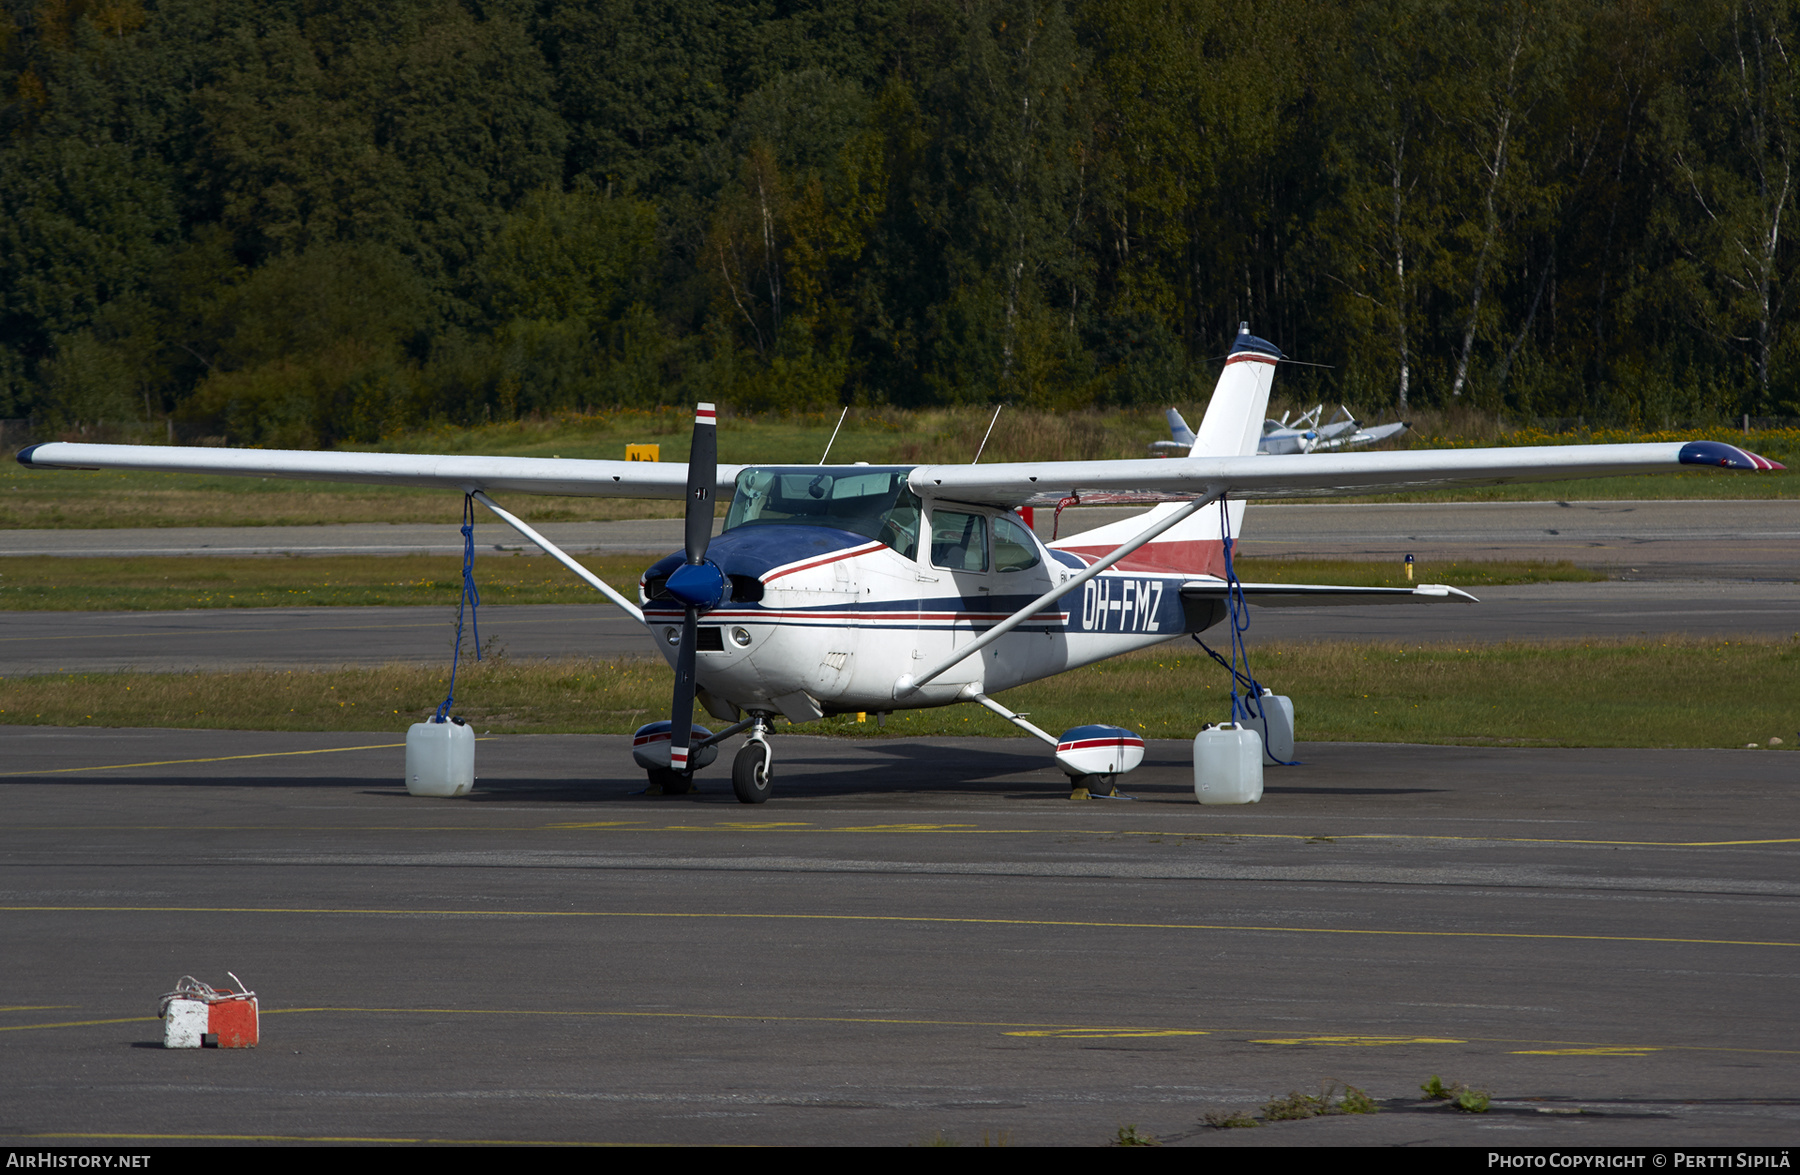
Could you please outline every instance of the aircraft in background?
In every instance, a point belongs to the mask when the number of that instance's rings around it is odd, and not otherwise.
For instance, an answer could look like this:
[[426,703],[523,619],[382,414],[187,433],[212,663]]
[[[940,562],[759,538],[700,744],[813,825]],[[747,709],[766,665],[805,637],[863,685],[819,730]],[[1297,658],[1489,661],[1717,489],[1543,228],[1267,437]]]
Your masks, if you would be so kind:
[[[670,719],[638,729],[633,756],[664,794],[684,794],[727,737],[747,734],[731,766],[734,792],[746,804],[766,800],[774,777],[773,720],[803,723],[831,715],[977,703],[1049,744],[1073,787],[1106,786],[1142,761],[1143,740],[1124,727],[1095,724],[1051,735],[993,698],[1004,690],[1211,627],[1227,617],[1229,596],[1263,606],[1474,602],[1472,596],[1445,585],[1385,588],[1235,582],[1229,575],[1226,540],[1241,533],[1245,500],[1324,496],[1671,470],[1693,465],[1750,471],[1782,467],[1721,441],[1257,456],[1279,349],[1241,327],[1187,458],[919,466],[719,465],[714,406],[698,406],[687,465],[615,461],[45,443],[20,451],[18,461],[30,469],[131,469],[437,487],[479,502],[641,623],[676,671]],[[684,499],[685,547],[646,570],[635,601],[626,598],[493,499],[507,493]],[[1144,514],[1044,544],[1015,512],[1025,506],[1150,505]],[[695,700],[727,726],[715,733],[692,723]],[[722,532],[712,537],[717,494],[732,495]]]
[[[1409,423],[1404,422],[1365,428],[1341,405],[1335,419],[1324,425],[1318,423],[1324,409],[1322,404],[1290,422],[1288,412],[1279,419],[1264,419],[1257,454],[1279,455],[1328,451],[1371,445],[1396,435],[1410,427]],[[1194,434],[1177,409],[1171,407],[1165,411],[1172,439],[1151,442],[1149,447],[1154,451],[1188,454],[1194,442]]]

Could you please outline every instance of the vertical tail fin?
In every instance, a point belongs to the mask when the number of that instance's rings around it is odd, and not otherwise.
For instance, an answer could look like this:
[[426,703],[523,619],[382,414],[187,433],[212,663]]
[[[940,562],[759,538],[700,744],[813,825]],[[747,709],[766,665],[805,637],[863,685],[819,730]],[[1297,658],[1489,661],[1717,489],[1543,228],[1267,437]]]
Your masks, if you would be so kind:
[[[1272,344],[1249,333],[1247,322],[1241,327],[1199,428],[1194,432],[1188,460],[1256,454],[1276,368],[1281,352]],[[1221,520],[1218,511],[1202,510],[1114,565],[1123,571],[1225,576]],[[1148,513],[1081,533],[1050,545],[1096,561],[1142,531],[1155,520],[1181,508],[1177,503],[1156,506]],[[1232,537],[1239,536],[1243,519],[1244,502],[1227,502]],[[1171,408],[1168,415],[1172,430],[1181,417]]]
[[1169,426],[1172,440],[1175,444],[1190,447],[1194,444],[1195,435],[1177,409],[1171,407],[1166,410],[1166,420]]
[[1282,353],[1272,344],[1249,333],[1248,324],[1243,323],[1230,353],[1190,451],[1190,457],[1254,456],[1266,414],[1276,364]]

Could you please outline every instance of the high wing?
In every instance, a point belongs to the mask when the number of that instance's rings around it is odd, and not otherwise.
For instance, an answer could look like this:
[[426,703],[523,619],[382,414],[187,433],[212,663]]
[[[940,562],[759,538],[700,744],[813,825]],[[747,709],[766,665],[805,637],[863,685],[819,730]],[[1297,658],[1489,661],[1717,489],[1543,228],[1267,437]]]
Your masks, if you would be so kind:
[[[604,460],[429,455],[91,444],[54,442],[31,446],[18,452],[17,461],[28,468],[74,470],[114,469],[314,480],[451,489],[467,493],[479,490],[574,496],[599,496],[681,500],[687,493],[687,464]],[[730,494],[742,465],[718,465],[716,477],[719,492]]]
[[[1218,493],[1239,500],[1318,497],[1666,471],[1684,466],[1773,471],[1781,465],[1722,441],[1614,445],[1583,445],[1368,453],[1024,463],[916,467],[909,478],[913,490],[924,495],[1004,506],[1054,506],[1072,499],[1086,505],[1174,502]],[[52,442],[21,449],[16,459],[27,468],[73,470],[116,469],[333,481],[448,489],[681,500],[686,493],[686,463],[115,445]],[[716,476],[718,491],[729,494],[743,466],[720,464]]]
[[1170,502],[1220,494],[1235,499],[1277,499],[1408,491],[1455,485],[1483,485],[1668,471],[1688,465],[1738,470],[1779,470],[1784,466],[1724,442],[1696,441],[1615,445],[1580,445],[1371,453],[1198,457],[1177,461],[1159,459],[917,467],[909,479],[915,493],[1007,507]]

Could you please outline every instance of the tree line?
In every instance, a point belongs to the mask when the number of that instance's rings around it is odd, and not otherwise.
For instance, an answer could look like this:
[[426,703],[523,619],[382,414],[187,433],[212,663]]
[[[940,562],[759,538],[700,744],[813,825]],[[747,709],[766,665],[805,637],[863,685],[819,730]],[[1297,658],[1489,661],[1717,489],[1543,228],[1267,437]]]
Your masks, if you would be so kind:
[[1648,426],[1800,411],[1785,213],[1793,206],[1798,115],[1793,4],[1760,0],[1339,0],[385,0],[0,0],[0,416],[202,422],[240,442],[298,446],[376,438],[430,420],[465,423],[576,409],[713,400],[744,411],[1005,402],[1053,410],[1202,400],[1241,320],[1307,365],[1284,369],[1284,389],[1373,411],[1462,404],[1493,413]]

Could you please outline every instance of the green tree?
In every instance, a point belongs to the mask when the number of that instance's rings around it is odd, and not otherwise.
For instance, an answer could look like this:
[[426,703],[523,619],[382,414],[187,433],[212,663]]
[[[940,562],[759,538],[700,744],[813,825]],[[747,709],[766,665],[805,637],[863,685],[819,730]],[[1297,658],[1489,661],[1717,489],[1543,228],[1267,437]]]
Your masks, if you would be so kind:
[[942,73],[934,97],[939,176],[930,226],[939,234],[951,292],[939,315],[935,379],[942,394],[958,399],[1021,395],[1041,400],[1079,347],[1078,318],[1092,284],[1090,256],[1082,246],[1090,133],[1079,103],[1087,55],[1077,42],[1064,0],[996,0],[969,5],[956,58]]
[[370,441],[407,424],[414,414],[416,360],[431,322],[430,290],[408,260],[389,247],[374,244],[320,243],[305,251],[276,259],[258,269],[211,308],[215,321],[207,333],[218,340],[205,377],[181,410],[188,419],[209,421],[239,442],[305,448],[343,438]]
[[1758,0],[1723,0],[1692,10],[1700,50],[1690,77],[1665,85],[1654,104],[1660,159],[1669,177],[1669,201],[1659,226],[1676,255],[1665,276],[1692,327],[1706,338],[1727,341],[1749,366],[1750,386],[1732,408],[1764,412],[1774,405],[1770,373],[1783,344],[1785,286],[1794,264],[1794,248],[1783,237],[1784,222],[1794,203],[1796,154],[1800,144],[1800,70],[1793,58],[1794,25],[1790,6]]
[[417,0],[377,8],[329,7],[302,24],[277,21],[266,29],[235,29],[224,38],[228,62],[196,99],[204,131],[198,161],[220,220],[253,259],[297,253],[321,243],[366,239],[404,252],[433,287],[442,310],[464,314],[451,295],[506,210],[527,193],[559,178],[565,131],[550,101],[551,77],[524,27],[500,9],[482,17],[449,0]]

